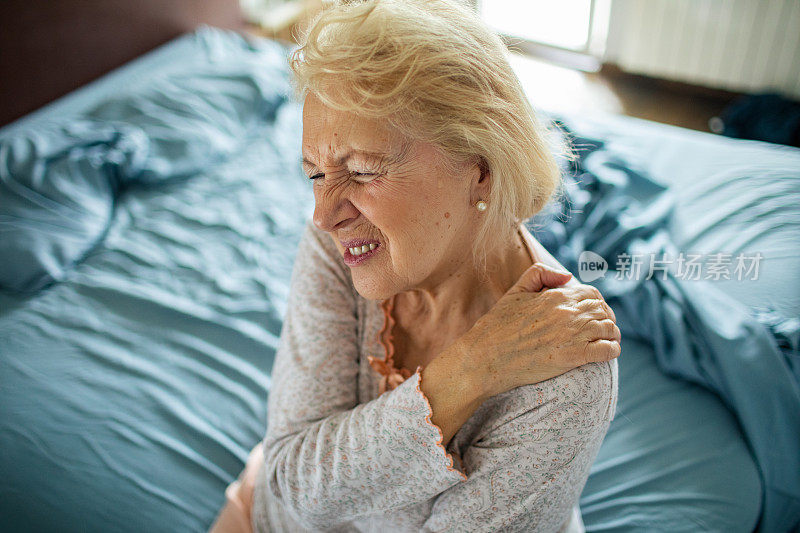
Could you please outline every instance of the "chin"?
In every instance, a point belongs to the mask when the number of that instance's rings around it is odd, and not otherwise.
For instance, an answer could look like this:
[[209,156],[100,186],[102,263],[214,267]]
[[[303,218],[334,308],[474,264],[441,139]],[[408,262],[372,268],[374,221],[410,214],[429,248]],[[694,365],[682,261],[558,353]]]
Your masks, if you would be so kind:
[[366,299],[381,301],[391,297],[398,292],[395,288],[387,286],[385,283],[379,283],[367,276],[353,275],[351,274],[354,287],[359,294]]

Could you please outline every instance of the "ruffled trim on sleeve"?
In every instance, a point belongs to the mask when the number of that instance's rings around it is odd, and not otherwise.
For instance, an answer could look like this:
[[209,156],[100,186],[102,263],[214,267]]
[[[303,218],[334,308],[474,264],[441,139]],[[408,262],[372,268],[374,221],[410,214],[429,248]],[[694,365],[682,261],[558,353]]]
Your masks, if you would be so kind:
[[420,388],[424,366],[418,365],[413,375],[408,369],[397,369],[393,358],[395,353],[392,333],[395,322],[392,312],[395,297],[382,301],[381,306],[384,313],[384,326],[378,334],[378,339],[385,349],[385,359],[378,359],[372,356],[367,356],[370,366],[382,376],[379,386],[379,394],[394,389],[413,376],[418,378],[414,385],[416,393],[423,399],[426,410],[425,423],[438,433],[438,439],[436,445],[442,452],[446,460],[447,471],[458,473],[464,482],[468,477],[462,472],[463,468],[460,457],[456,454],[448,453],[443,444],[443,434],[440,428],[431,421],[432,409],[428,399]]
[[[448,462],[447,466],[448,470],[455,472],[461,475],[463,481],[467,481],[467,477],[463,472],[460,458],[455,454],[449,454],[443,445],[443,434],[441,428],[431,421],[432,411],[429,400],[421,389],[422,374],[423,366],[417,366],[414,376],[418,376],[416,384],[416,392],[422,397],[426,404],[428,413],[425,418],[426,423],[433,427],[438,433],[439,437],[436,444],[441,450]],[[454,467],[455,462],[454,457],[458,459],[458,468]]]

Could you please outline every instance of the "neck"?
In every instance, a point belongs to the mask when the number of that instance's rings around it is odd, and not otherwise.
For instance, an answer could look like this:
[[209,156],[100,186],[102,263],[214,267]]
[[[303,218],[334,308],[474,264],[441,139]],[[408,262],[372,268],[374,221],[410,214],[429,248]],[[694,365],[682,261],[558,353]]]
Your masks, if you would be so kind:
[[410,311],[434,324],[444,324],[451,322],[472,324],[492,308],[496,303],[516,282],[525,270],[533,264],[532,256],[519,233],[514,231],[513,238],[504,244],[496,247],[486,258],[487,271],[482,271],[472,260],[464,261],[440,280],[432,282],[430,286],[413,289],[399,294],[404,306]]

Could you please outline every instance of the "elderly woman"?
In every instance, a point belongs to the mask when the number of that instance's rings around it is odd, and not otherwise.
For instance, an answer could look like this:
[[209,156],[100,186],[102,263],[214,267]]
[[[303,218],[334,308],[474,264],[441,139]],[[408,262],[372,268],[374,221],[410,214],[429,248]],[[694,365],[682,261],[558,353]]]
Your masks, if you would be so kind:
[[273,372],[266,438],[253,450],[242,474],[226,491],[228,501],[212,529],[216,531],[570,531],[583,529],[576,503],[615,409],[620,334],[613,313],[596,289],[576,282],[520,223],[544,207],[558,186],[559,170],[507,59],[504,44],[467,9],[447,1],[378,0],[334,6],[321,14],[291,64],[303,96],[303,165],[313,184],[316,211],[299,245],[285,322]]

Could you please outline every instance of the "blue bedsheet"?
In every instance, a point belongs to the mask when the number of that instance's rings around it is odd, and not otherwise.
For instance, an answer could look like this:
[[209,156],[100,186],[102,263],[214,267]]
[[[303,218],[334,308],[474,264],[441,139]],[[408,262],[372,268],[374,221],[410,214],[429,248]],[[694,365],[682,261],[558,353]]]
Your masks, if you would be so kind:
[[[0,169],[26,168],[3,178],[15,194],[0,193],[0,226],[9,258],[0,268],[0,470],[0,530],[56,531],[202,531],[209,526],[222,503],[224,487],[239,473],[251,447],[264,435],[271,367],[287,299],[290,273],[299,237],[314,203],[300,166],[300,106],[290,99],[284,48],[268,41],[248,41],[235,34],[207,28],[179,39],[46,108],[0,131]],[[738,394],[753,395],[753,389],[727,390],[712,357],[736,335],[710,336],[718,311],[692,305],[700,319],[684,338],[672,335],[685,325],[683,312],[698,296],[650,282],[630,288],[606,287],[624,330],[618,412],[580,501],[587,529],[597,531],[666,530],[749,531],[760,518],[762,489],[773,491],[780,479],[763,467],[780,463],[758,453],[759,425],[744,423],[753,413],[737,410]],[[726,285],[726,292],[750,308],[761,306],[777,338],[791,339],[790,319],[798,314],[800,296],[777,287],[797,287],[798,231],[796,173],[780,181],[768,169],[800,166],[797,152],[781,151],[762,143],[732,145],[714,138],[626,119],[602,119],[601,126],[577,119],[567,122],[585,136],[604,140],[606,153],[615,152],[642,176],[640,194],[663,197],[663,170],[670,174],[673,205],[662,217],[633,219],[619,216],[632,185],[602,165],[585,169],[607,179],[599,189],[572,188],[571,203],[599,207],[573,216],[572,226],[553,221],[535,230],[545,246],[570,268],[579,248],[611,253],[653,235],[666,233],[680,247],[749,238],[737,244],[780,251],[763,265],[783,265],[752,285]],[[765,169],[754,174],[765,187],[785,187],[769,198],[769,209],[731,203],[738,196],[725,188],[737,180],[720,175],[711,191],[695,192],[686,183],[711,183],[691,175],[717,150],[721,172],[744,168],[732,155],[749,148]],[[695,211],[710,210],[692,203],[724,190],[729,202],[715,201],[717,219],[699,220]],[[788,523],[789,511],[781,516],[767,498],[762,525]],[[730,410],[707,389],[658,370],[673,365],[671,373],[708,386],[727,401]],[[780,411],[783,442],[791,443],[790,413]],[[629,294],[653,313],[629,313]],[[652,155],[679,150],[683,157],[670,163]],[[613,247],[602,247],[613,227],[620,227]],[[653,324],[671,324],[670,335],[659,336]],[[644,146],[621,142],[631,130]],[[97,210],[79,200],[94,191]],[[653,341],[669,337],[686,343],[663,345]],[[61,127],[73,132],[58,141],[53,137]],[[692,344],[696,338],[717,340],[708,346]],[[789,497],[794,478],[784,471]],[[762,399],[784,396],[777,387]],[[37,243],[31,253],[22,253],[26,243]],[[759,329],[765,347],[774,348]],[[51,154],[38,164],[36,154]],[[784,373],[768,376],[779,383]]]
[[[35,234],[39,254],[10,258],[27,261],[22,272],[58,281],[37,292],[3,291],[0,295],[0,531],[202,531],[209,526],[224,499],[223,489],[240,471],[250,449],[264,435],[269,375],[284,312],[295,248],[313,203],[311,193],[300,165],[300,106],[290,101],[284,48],[264,40],[253,46],[235,34],[206,28],[156,52],[154,64],[147,60],[91,87],[84,93],[0,132],[0,154],[18,162],[5,147],[51,130],[50,124],[96,123],[70,137],[71,150],[60,150],[62,164],[41,169],[41,179],[26,180],[29,195],[0,198],[0,204],[19,211],[45,199],[62,211],[46,210],[54,232],[36,232],[36,219],[0,218],[3,235],[17,231],[19,245]],[[63,171],[88,166],[101,178],[127,182],[124,186],[95,190],[98,202],[113,202],[113,215],[90,236],[73,230],[84,213],[72,204],[77,192],[86,191],[88,173]],[[118,151],[113,143],[90,141],[98,126],[135,136]],[[186,88],[205,87],[190,107],[162,107],[150,114],[156,104],[187,97]],[[24,155],[52,146],[51,137],[38,137],[13,152]],[[21,289],[37,289],[20,276]],[[61,253],[79,244],[80,254]],[[53,189],[38,187],[44,183],[64,185]]]
[[[583,138],[569,134],[580,155],[566,174],[566,197],[530,222],[538,238],[570,271],[581,272],[581,253],[588,250],[605,260],[612,270],[594,281],[614,309],[624,337],[653,345],[659,367],[667,374],[695,383],[717,394],[733,412],[743,430],[763,478],[764,497],[760,529],[764,531],[788,531],[800,526],[800,335],[800,321],[795,317],[780,319],[777,310],[769,307],[752,312],[705,280],[722,277],[707,270],[695,279],[673,268],[651,269],[655,266],[671,267],[670,261],[680,254],[668,230],[675,202],[668,188],[630,167],[630,163],[604,147],[601,139]],[[793,207],[800,199],[800,151],[796,151],[796,164],[772,169],[786,190],[779,200]],[[786,211],[780,215],[788,227],[800,228],[800,221]],[[632,269],[634,255],[645,259],[639,276]],[[735,263],[731,265],[724,277],[734,276]]]

